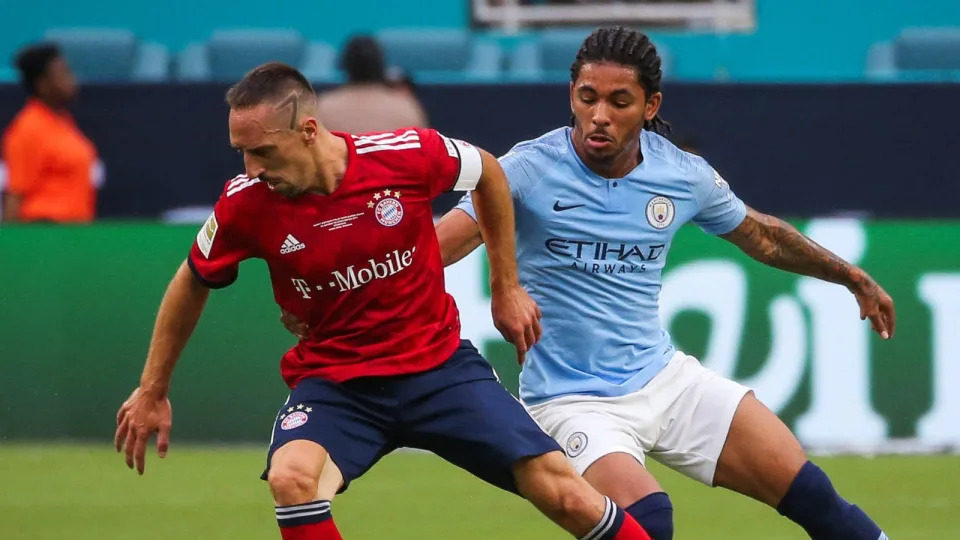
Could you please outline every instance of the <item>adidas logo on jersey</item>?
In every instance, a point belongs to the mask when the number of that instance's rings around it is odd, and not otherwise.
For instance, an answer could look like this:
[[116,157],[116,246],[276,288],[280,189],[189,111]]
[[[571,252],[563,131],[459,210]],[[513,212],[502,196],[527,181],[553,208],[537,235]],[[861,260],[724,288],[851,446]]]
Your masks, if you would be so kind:
[[280,254],[286,254],[301,250],[305,248],[305,244],[297,240],[292,234],[288,234],[280,249]]

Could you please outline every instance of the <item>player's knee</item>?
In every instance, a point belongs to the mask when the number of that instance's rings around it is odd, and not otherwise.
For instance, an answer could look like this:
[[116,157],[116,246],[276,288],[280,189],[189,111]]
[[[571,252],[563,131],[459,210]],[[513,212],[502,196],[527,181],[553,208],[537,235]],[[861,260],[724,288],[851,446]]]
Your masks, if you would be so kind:
[[626,510],[646,531],[652,540],[672,540],[674,529],[672,504],[666,492],[655,492],[631,504]]
[[299,470],[295,467],[281,465],[270,468],[267,479],[277,505],[284,505],[299,504],[312,501],[315,497],[318,487],[318,479],[304,470]]

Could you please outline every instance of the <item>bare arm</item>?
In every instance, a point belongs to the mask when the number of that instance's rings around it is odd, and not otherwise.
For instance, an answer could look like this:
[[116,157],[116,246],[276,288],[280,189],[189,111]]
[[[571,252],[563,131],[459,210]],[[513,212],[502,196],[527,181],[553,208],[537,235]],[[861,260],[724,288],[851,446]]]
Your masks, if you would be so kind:
[[436,233],[438,238],[444,266],[449,266],[459,261],[468,255],[483,243],[480,229],[476,221],[464,211],[457,208],[454,208],[442,217],[436,224]]
[[479,228],[482,238],[486,240],[490,269],[491,291],[503,286],[511,286],[518,283],[516,260],[514,208],[510,189],[504,172],[496,158],[487,152],[481,150],[483,169],[479,182],[473,194]]
[[194,276],[185,261],[176,272],[164,295],[156,320],[146,362],[142,374],[140,384],[118,411],[115,444],[117,451],[125,450],[127,467],[135,467],[140,474],[144,472],[146,445],[153,433],[158,433],[157,446],[159,457],[165,457],[169,444],[169,435],[172,424],[172,409],[167,396],[174,367],[183,349],[196,326],[210,292]]
[[174,367],[180,355],[196,326],[209,295],[209,289],[201,284],[193,275],[185,261],[178,269],[169,285],[161,302],[140,384],[141,391],[151,394],[159,398],[167,396]]
[[869,317],[875,330],[885,339],[894,334],[895,318],[892,299],[864,270],[850,264],[802,234],[791,225],[773,216],[767,215],[748,207],[744,221],[731,232],[720,236],[736,245],[745,253],[757,261],[776,268],[846,286],[857,298],[861,308],[861,318]]
[[[519,284],[516,259],[514,207],[510,188],[504,172],[496,158],[482,149],[482,174],[473,195],[480,233],[486,244],[490,271],[491,295],[491,308],[495,327],[501,332],[506,340],[515,345],[518,355],[518,361],[522,362],[524,353],[539,340],[541,332],[539,323],[540,309]],[[465,241],[458,244],[462,249],[471,245]],[[460,233],[470,230],[466,227],[458,227]],[[467,238],[467,234],[460,234],[462,238]]]
[[3,204],[2,221],[9,222],[19,221],[19,212],[22,196],[9,192],[3,192]]

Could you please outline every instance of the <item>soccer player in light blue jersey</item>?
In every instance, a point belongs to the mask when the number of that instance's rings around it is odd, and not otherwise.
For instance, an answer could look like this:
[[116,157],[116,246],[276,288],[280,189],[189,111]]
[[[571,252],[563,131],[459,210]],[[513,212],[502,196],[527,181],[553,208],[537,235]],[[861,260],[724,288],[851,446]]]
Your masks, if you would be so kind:
[[[745,206],[722,177],[702,158],[681,151],[660,135],[669,127],[660,117],[661,59],[645,34],[615,26],[596,30],[584,40],[571,69],[570,100],[574,118],[573,128],[560,128],[517,145],[500,159],[511,186],[515,206],[519,278],[542,310],[541,340],[526,353],[520,380],[521,397],[531,415],[561,444],[579,472],[602,493],[633,515],[654,540],[673,538],[672,502],[644,465],[646,455],[706,485],[724,487],[766,503],[803,528],[814,540],[885,540],[887,535],[860,509],[839,497],[827,475],[807,458],[799,442],[779,418],[755,397],[751,390],[702,366],[698,360],[677,350],[658,319],[658,300],[663,269],[675,231],[691,220],[707,233],[722,237],[765,265],[847,286],[877,333],[885,340],[894,334],[893,300],[866,272],[840,259],[781,220]],[[436,225],[445,265],[455,263],[483,243],[471,197],[467,196]],[[285,314],[284,324],[296,334],[298,321]]]
[[[781,420],[740,383],[719,376],[673,346],[657,315],[661,275],[675,231],[691,220],[707,233],[720,236],[763,264],[846,286],[856,296],[862,315],[885,340],[894,332],[893,300],[867,273],[835,256],[781,220],[746,207],[722,177],[704,159],[678,149],[659,134],[669,126],[659,118],[661,62],[653,45],[643,33],[618,27],[598,29],[585,39],[571,68],[570,102],[574,117],[573,128],[560,128],[517,145],[500,159],[512,189],[517,225],[517,254],[521,281],[542,309],[542,338],[526,355],[520,379],[521,398],[532,415],[564,448],[580,474],[633,515],[656,540],[673,537],[671,501],[643,464],[647,455],[708,486],[721,486],[762,501],[805,529],[814,540],[879,540],[887,537],[863,511],[840,497],[823,471],[807,459],[801,445]],[[482,243],[470,195],[436,225],[447,265],[463,257]]]

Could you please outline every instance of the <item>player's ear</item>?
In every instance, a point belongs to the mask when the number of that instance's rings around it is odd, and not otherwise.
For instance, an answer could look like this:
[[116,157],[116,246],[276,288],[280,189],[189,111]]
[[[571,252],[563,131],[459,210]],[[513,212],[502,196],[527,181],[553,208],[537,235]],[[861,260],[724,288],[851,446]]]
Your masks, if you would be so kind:
[[319,132],[319,125],[317,120],[312,117],[306,117],[302,120],[301,129],[301,136],[307,145],[312,145],[316,142]]
[[662,102],[662,92],[656,92],[649,97],[645,104],[644,116],[645,120],[649,121],[656,117]]

